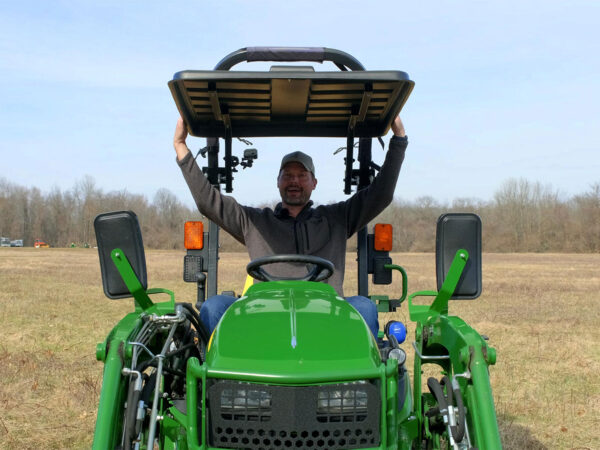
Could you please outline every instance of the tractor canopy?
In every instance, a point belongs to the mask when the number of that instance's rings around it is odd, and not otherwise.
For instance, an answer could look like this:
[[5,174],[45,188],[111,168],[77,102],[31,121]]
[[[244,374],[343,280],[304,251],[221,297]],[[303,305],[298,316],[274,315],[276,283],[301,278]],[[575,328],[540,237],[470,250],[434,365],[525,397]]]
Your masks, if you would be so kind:
[[[246,295],[238,300],[229,308],[216,328],[208,348],[207,363],[213,376],[251,380],[255,377],[273,382],[300,383],[328,379],[337,381],[376,377],[380,366],[380,358],[377,345],[370,331],[357,311],[349,304],[337,295],[331,286],[322,283],[299,281],[277,281],[257,284],[249,288]],[[327,346],[330,351],[322,351]]]
[[[328,48],[292,49],[270,48],[243,48],[229,55],[212,70],[192,70],[177,72],[168,84],[180,114],[185,121],[191,135],[201,137],[228,137],[301,136],[326,137],[377,137],[385,135],[407,100],[414,86],[407,73],[400,71],[366,71],[362,65],[347,53]],[[267,61],[309,61],[314,62],[333,61],[342,71],[315,71],[312,66],[273,66],[270,71],[229,71],[230,66],[242,61]]]

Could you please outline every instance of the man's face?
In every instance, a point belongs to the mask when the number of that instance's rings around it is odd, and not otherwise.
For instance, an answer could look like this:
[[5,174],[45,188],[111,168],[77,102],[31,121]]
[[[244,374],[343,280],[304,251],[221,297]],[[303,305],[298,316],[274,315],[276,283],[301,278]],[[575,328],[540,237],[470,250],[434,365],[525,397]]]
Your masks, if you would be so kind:
[[277,185],[284,205],[293,206],[304,206],[310,199],[312,191],[316,188],[317,180],[313,176],[311,172],[307,171],[303,165],[297,162],[292,162],[285,165],[278,176]]

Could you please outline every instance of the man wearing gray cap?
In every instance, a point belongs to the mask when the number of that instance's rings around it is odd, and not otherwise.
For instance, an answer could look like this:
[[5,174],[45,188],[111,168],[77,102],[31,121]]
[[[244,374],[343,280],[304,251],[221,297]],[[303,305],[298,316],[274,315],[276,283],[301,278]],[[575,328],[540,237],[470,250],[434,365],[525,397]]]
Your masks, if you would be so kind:
[[[282,160],[277,182],[282,201],[274,208],[258,208],[241,205],[232,197],[224,195],[210,184],[197,165],[186,144],[187,132],[183,119],[179,119],[175,130],[174,143],[178,163],[200,212],[218,225],[247,247],[251,259],[280,254],[302,254],[318,256],[331,261],[335,267],[334,273],[327,282],[342,296],[347,240],[357,231],[365,226],[391,203],[408,142],[401,119],[397,117],[392,125],[393,134],[385,160],[372,184],[356,193],[346,200],[333,204],[314,207],[310,197],[317,184],[315,168],[311,157],[299,151],[285,155]],[[225,311],[237,299],[229,296],[217,295],[206,299],[200,310],[200,317],[211,333]],[[375,336],[379,329],[376,305],[367,298],[359,296],[345,297],[360,313]],[[297,276],[298,267],[291,264],[277,264],[278,268],[270,267],[269,272],[277,276]]]

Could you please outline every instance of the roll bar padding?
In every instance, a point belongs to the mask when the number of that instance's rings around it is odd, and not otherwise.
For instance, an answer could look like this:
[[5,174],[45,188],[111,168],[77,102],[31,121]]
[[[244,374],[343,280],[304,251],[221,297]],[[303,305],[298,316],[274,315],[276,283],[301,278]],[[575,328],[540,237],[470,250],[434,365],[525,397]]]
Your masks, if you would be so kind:
[[226,56],[216,65],[214,70],[228,70],[235,65],[241,62],[270,61],[277,62],[296,62],[300,61],[317,62],[321,63],[325,61],[329,61],[339,66],[347,67],[351,70],[365,70],[364,66],[355,58],[351,55],[340,50],[322,47],[246,47],[233,52]]

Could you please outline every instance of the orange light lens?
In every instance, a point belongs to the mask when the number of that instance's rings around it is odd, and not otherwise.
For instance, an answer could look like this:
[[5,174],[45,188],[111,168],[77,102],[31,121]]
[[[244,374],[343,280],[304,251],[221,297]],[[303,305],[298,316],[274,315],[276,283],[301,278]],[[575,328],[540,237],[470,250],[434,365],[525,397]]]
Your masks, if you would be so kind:
[[185,223],[184,230],[184,238],[185,248],[189,250],[201,250],[203,247],[203,223],[200,221],[189,221]]
[[393,228],[391,224],[376,224],[374,228],[374,249],[377,251],[388,251],[388,252],[392,250],[393,234]]

